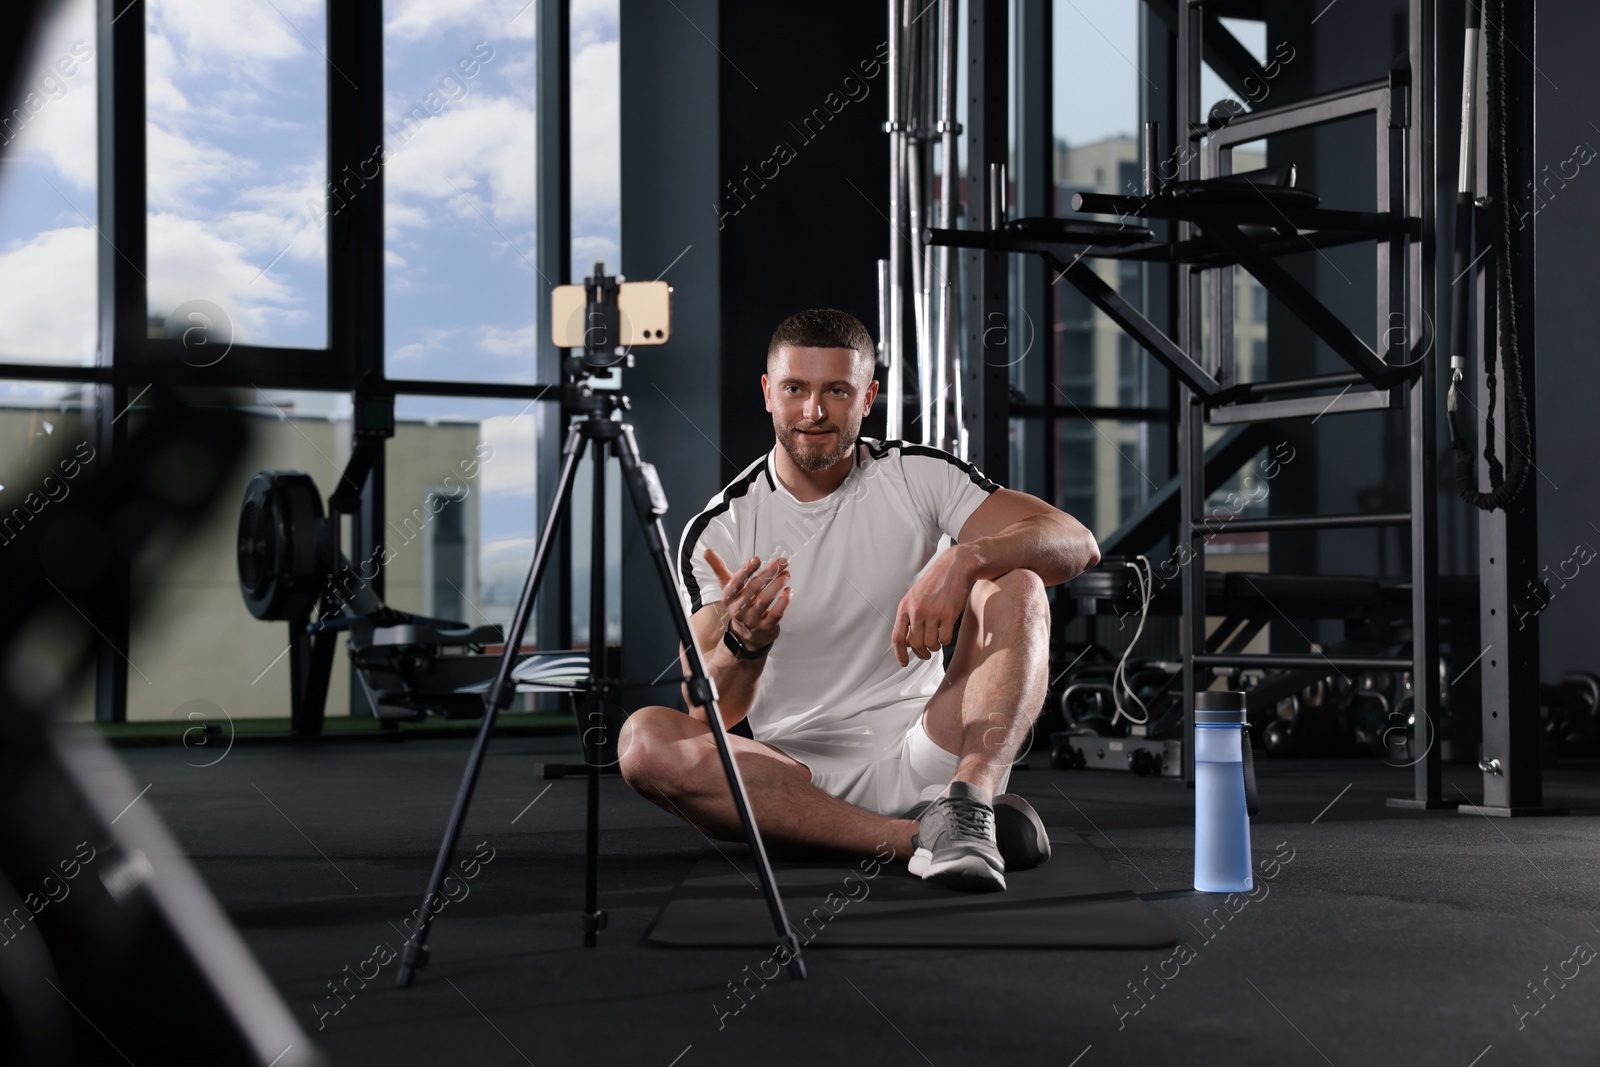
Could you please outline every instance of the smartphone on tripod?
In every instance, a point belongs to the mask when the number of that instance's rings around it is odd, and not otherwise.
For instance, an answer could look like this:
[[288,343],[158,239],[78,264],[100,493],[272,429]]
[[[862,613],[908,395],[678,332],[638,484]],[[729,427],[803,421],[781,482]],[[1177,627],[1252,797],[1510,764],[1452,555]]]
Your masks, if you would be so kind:
[[[554,287],[551,299],[551,323],[553,343],[557,348],[597,350],[624,349],[639,345],[664,345],[671,337],[670,302],[671,287],[665,281],[627,282],[620,277],[606,278],[597,264],[595,276],[613,284],[601,286],[591,302],[591,284],[573,284]],[[614,310],[615,326],[611,324],[607,310]]]

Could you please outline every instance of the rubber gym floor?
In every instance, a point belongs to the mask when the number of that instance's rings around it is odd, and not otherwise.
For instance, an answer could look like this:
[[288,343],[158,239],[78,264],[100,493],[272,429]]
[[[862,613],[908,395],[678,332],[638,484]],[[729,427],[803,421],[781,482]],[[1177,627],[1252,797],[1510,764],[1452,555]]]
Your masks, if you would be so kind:
[[[1011,781],[1051,825],[1079,831],[1132,889],[1174,922],[1192,951],[1178,964],[1172,950],[829,949],[821,936],[805,950],[809,980],[777,979],[732,1002],[728,986],[754,971],[766,952],[659,948],[644,941],[654,915],[709,844],[698,834],[634,795],[616,777],[602,781],[601,905],[610,916],[597,948],[581,947],[584,790],[582,779],[542,780],[540,764],[578,758],[574,739],[510,736],[493,744],[459,854],[483,859],[465,897],[446,905],[433,931],[433,959],[410,990],[394,989],[392,962],[365,984],[378,946],[401,947],[401,923],[417,906],[469,748],[460,738],[300,745],[239,743],[217,765],[196,769],[182,747],[125,748],[120,753],[228,913],[307,1032],[336,1064],[625,1065],[792,1064],[1141,1064],[1436,1064],[1451,1067],[1600,1063],[1600,966],[1583,963],[1600,945],[1600,764],[1569,763],[1545,773],[1546,801],[1571,807],[1568,818],[1511,819],[1391,810],[1384,798],[1409,793],[1412,773],[1370,760],[1258,762],[1262,811],[1252,826],[1256,860],[1282,857],[1265,893],[1222,922],[1205,923],[1221,899],[1192,893],[1192,794],[1179,783],[1115,773],[1044,769],[1037,754]],[[1445,766],[1445,793],[1460,800],[1478,785],[1476,768]]]

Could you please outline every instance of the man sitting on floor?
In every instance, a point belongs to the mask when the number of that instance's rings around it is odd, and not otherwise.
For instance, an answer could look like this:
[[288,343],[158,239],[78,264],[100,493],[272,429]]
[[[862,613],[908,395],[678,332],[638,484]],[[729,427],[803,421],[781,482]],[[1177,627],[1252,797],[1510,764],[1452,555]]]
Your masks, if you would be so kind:
[[[716,495],[683,532],[680,567],[696,638],[727,726],[748,718],[755,740],[729,735],[758,825],[769,839],[866,853],[887,846],[918,875],[963,889],[1004,889],[1004,870],[1032,867],[1049,857],[1049,841],[1036,812],[1021,798],[1003,792],[1012,764],[1046,698],[1049,618],[1045,587],[1069,580],[1100,560],[1094,538],[1078,521],[1033,496],[1000,488],[964,461],[933,447],[859,438],[859,428],[878,391],[872,338],[858,319],[837,310],[812,310],[789,317],[772,336],[762,388],[777,445]],[[708,835],[738,840],[742,831],[704,712],[647,706],[628,717],[619,740],[622,773],[634,789]],[[948,671],[942,649],[956,640]]]

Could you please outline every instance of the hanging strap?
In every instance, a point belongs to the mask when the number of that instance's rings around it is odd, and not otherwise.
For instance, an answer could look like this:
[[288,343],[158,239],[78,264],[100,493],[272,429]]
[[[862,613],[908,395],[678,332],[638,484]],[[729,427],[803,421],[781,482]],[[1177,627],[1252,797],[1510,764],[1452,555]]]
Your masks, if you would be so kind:
[[[1495,46],[1487,51],[1490,172],[1498,176],[1498,187],[1493,191],[1494,215],[1499,223],[1495,293],[1499,342],[1499,361],[1505,388],[1504,412],[1508,450],[1504,468],[1496,455],[1494,413],[1496,405],[1495,344],[1486,341],[1483,354],[1487,392],[1483,456],[1487,465],[1490,492],[1479,491],[1475,458],[1466,438],[1452,436],[1458,493],[1470,504],[1484,511],[1509,508],[1527,482],[1532,450],[1532,426],[1527,410],[1527,394],[1524,384],[1512,266],[1511,193],[1508,158],[1510,153],[1506,93],[1505,32],[1492,35]],[[1499,0],[1499,14],[1503,24],[1507,0]],[[1458,350],[1463,350],[1460,338],[1454,339]]]

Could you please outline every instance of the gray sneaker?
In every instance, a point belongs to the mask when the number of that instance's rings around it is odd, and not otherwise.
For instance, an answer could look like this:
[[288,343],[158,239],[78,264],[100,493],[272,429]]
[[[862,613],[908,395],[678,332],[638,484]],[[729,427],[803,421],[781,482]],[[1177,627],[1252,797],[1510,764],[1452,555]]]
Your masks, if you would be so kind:
[[972,891],[993,891],[1005,889],[1005,862],[996,843],[995,828],[995,811],[988,795],[970,784],[958,781],[949,785],[950,796],[933,799],[918,815],[919,827],[913,839],[915,851],[908,864],[910,873],[960,889]]
[[[1032,869],[1047,861],[1052,854],[1047,832],[1034,808],[1020,794],[1004,793],[995,796],[993,804],[995,842],[1004,863],[1004,869],[1012,871]],[[902,815],[902,819],[919,820],[933,800],[922,800]],[[919,874],[927,865],[927,857],[918,860],[914,855],[910,868],[912,874]]]
[[1038,814],[1026,800],[1017,794],[1006,793],[995,796],[994,803],[996,843],[1008,871],[1025,870],[1039,866],[1051,857],[1051,849],[1048,834]]

